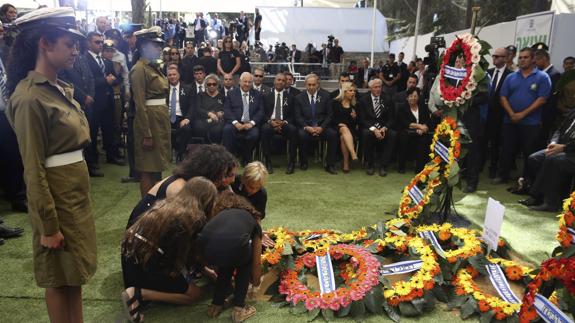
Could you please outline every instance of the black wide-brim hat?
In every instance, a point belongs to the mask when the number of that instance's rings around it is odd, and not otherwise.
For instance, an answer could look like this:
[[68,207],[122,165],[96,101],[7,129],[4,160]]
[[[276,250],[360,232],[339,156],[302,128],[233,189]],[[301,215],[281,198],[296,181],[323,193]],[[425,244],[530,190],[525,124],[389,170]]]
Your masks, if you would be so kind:
[[85,38],[85,35],[77,29],[76,19],[72,8],[66,7],[60,7],[58,8],[41,8],[30,12],[16,19],[14,23],[21,31],[54,29],[66,32],[78,38]]

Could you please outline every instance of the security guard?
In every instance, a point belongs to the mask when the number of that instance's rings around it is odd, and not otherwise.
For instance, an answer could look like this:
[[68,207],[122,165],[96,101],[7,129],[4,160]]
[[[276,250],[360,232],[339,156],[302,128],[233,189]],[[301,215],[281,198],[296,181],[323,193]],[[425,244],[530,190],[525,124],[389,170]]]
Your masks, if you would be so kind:
[[102,56],[106,59],[112,62],[114,75],[119,76],[119,82],[112,85],[113,97],[113,130],[115,147],[120,147],[122,142],[121,135],[122,130],[121,128],[122,124],[123,100],[122,84],[126,84],[123,81],[123,70],[124,68],[122,63],[117,61],[112,61],[116,51],[114,40],[108,39],[103,42]]
[[15,23],[21,30],[14,43],[8,74],[7,88],[11,96],[6,112],[10,123],[15,130],[25,170],[25,177],[33,237],[33,254],[35,278],[38,286],[46,289],[45,295],[50,322],[82,322],[81,288],[95,273],[97,264],[95,228],[90,199],[90,184],[88,170],[81,150],[90,143],[90,134],[87,119],[79,104],[73,97],[73,88],[57,78],[58,70],[72,67],[77,54],[76,44],[84,36],[77,30],[73,8],[43,8],[31,12],[17,19]]
[[169,87],[168,82],[161,70],[158,61],[161,57],[163,41],[161,27],[155,26],[148,29],[144,29],[135,33],[137,40],[136,46],[139,54],[137,62],[130,72],[130,79],[132,97],[134,105],[134,150],[136,170],[140,172],[140,187],[142,198],[161,178],[161,172],[169,167],[171,156],[171,129],[169,111],[166,102]]

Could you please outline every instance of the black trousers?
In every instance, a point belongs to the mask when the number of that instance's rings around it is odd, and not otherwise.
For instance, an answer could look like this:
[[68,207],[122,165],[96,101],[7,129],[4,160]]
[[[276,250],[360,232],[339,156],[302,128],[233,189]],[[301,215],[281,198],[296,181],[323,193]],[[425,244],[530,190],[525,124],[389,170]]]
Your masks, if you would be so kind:
[[202,41],[203,43],[204,39],[204,30],[200,30],[198,31],[194,31],[195,45],[197,47],[199,47]]
[[213,122],[209,123],[204,120],[197,120],[192,123],[193,137],[199,137],[204,138],[205,143],[216,144],[221,144],[222,140],[223,131],[224,125],[224,121],[218,122]]
[[88,164],[98,164],[99,154],[97,146],[97,138],[98,132],[101,128],[102,133],[103,145],[105,151],[108,159],[113,159],[117,158],[118,150],[114,138],[114,106],[109,99],[105,104],[103,103],[96,105],[96,104],[89,109],[88,118],[90,129],[91,144],[89,149]]
[[[503,118],[502,114],[495,111],[490,110],[487,118],[485,132],[481,139],[481,146],[482,164],[488,161],[489,172],[496,175],[500,158],[502,138],[502,128]],[[488,156],[489,160],[486,160]]]
[[527,159],[535,150],[540,129],[540,125],[503,124],[502,129],[502,150],[500,164],[499,175],[502,179],[506,180],[510,178],[511,167],[514,161],[515,152],[517,148],[522,152],[524,160],[523,163],[523,175],[525,178],[527,171]]
[[[376,138],[374,133],[368,129],[363,129],[361,135],[362,140],[364,149],[364,153],[366,165],[373,167],[375,163],[379,163],[380,167],[388,167],[391,162],[391,158],[396,144],[397,134],[393,129],[387,129],[384,139],[380,140]],[[383,153],[381,158],[376,161],[376,153],[378,147],[383,147]]]
[[183,117],[177,117],[176,122],[171,124],[171,141],[176,152],[179,157],[183,156],[186,150],[187,146],[191,141],[193,133],[190,124],[183,127],[179,125]]
[[212,303],[215,305],[223,305],[228,294],[231,288],[231,282],[234,271],[236,272],[235,280],[234,297],[233,302],[236,307],[245,307],[245,300],[249,286],[252,269],[251,258],[250,261],[238,266],[220,267],[217,272],[218,275],[216,283],[216,287]]
[[10,202],[22,201],[26,200],[26,188],[23,175],[24,171],[23,163],[20,154],[16,135],[9,123],[4,112],[0,110],[0,184],[7,197]]
[[534,180],[530,190],[530,195],[536,198],[544,198],[545,202],[555,207],[560,207],[562,199],[564,198],[565,188],[568,188],[570,176],[575,174],[575,162],[567,158],[565,153],[561,153],[547,157],[545,154],[545,149],[532,153],[528,159],[528,179]]
[[482,162],[481,143],[479,139],[473,139],[472,137],[472,142],[465,145],[467,152],[462,162],[464,166],[465,170],[465,178],[467,182],[467,186],[477,188],[479,181],[479,176],[481,172],[482,166]]
[[416,172],[420,172],[429,160],[429,147],[431,143],[431,135],[427,134],[419,135],[415,132],[403,130],[398,133],[398,154],[398,169],[405,169],[405,165],[410,153],[415,158]]
[[267,123],[262,125],[261,132],[261,139],[264,158],[269,159],[271,155],[272,145],[274,136],[280,136],[284,139],[289,140],[288,157],[288,161],[291,163],[295,163],[297,151],[298,137],[298,132],[296,127],[292,124],[287,124],[283,125],[281,133],[275,132],[271,124]]
[[327,166],[330,167],[335,165],[336,156],[337,150],[338,137],[337,133],[334,129],[330,128],[324,128],[323,132],[319,136],[315,137],[311,135],[306,131],[302,128],[303,129],[299,129],[299,138],[301,146],[301,159],[300,163],[307,164],[308,160],[308,156],[312,148],[312,143],[316,140],[327,140]]
[[254,149],[258,141],[259,137],[259,128],[255,126],[248,130],[238,131],[233,124],[226,124],[223,129],[223,144],[225,148],[229,151],[242,157],[242,162],[245,163],[251,161],[253,149]]

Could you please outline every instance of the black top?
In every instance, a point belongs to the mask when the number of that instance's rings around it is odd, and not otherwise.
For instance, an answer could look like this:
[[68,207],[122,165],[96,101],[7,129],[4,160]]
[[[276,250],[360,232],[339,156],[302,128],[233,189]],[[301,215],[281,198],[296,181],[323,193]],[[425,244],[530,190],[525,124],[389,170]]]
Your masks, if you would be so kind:
[[217,72],[217,59],[211,56],[202,56],[199,60],[199,64],[203,66],[205,70],[206,75],[212,74],[216,74]]
[[383,66],[382,71],[383,76],[385,80],[390,81],[394,79],[400,72],[400,68],[399,67],[396,63],[390,64],[388,63]]
[[255,193],[249,196],[247,194],[244,190],[244,188],[241,182],[241,175],[236,175],[235,181],[231,185],[233,192],[244,197],[248,200],[257,211],[261,213],[261,219],[265,218],[265,213],[267,202],[267,190],[263,187]]
[[251,72],[251,70],[250,59],[248,55],[242,54],[240,52],[240,68],[238,71],[239,75],[240,74],[244,72]]
[[224,102],[224,97],[222,93],[218,93],[216,96],[212,97],[206,92],[204,92],[198,96],[196,115],[198,120],[204,121],[208,119],[208,112],[223,112]]
[[346,125],[350,130],[354,136],[358,134],[356,132],[357,126],[357,119],[352,118],[351,113],[355,110],[357,114],[357,106],[351,106],[348,108],[344,108],[341,101],[333,100],[332,102],[333,112],[334,114],[333,123],[337,130],[339,124],[342,123]]
[[416,123],[428,126],[430,132],[432,132],[431,114],[428,107],[424,104],[419,103],[418,106],[418,121],[414,116],[409,105],[407,104],[403,104],[399,105],[398,109],[397,124],[398,130],[403,130],[409,132],[414,130],[409,128],[410,123]]
[[[222,50],[219,54],[219,58],[222,70],[226,73],[230,73],[233,69],[236,63],[236,58],[241,56],[238,50],[232,49],[234,50],[230,51]],[[239,73],[239,69],[236,73],[237,74]]]
[[160,186],[157,191],[155,195],[147,193],[138,203],[133,210],[130,216],[126,229],[130,228],[139,218],[143,214],[153,207],[156,201],[162,200],[166,198],[167,194],[167,187],[172,183],[180,177],[173,175],[165,180]]

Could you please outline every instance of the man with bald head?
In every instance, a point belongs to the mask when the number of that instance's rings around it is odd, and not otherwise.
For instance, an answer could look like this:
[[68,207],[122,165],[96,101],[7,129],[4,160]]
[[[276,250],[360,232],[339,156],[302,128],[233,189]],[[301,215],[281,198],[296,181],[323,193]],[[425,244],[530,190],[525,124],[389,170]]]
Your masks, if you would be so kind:
[[108,26],[108,18],[103,16],[99,16],[101,17],[97,17],[96,22],[96,32],[102,36],[104,36],[104,32],[107,30]]
[[488,73],[492,81],[491,88],[489,92],[488,111],[485,129],[485,134],[482,139],[482,152],[483,158],[486,162],[489,155],[489,177],[494,179],[497,173],[497,168],[501,146],[501,140],[502,126],[504,111],[499,99],[500,90],[504,80],[512,71],[506,67],[506,60],[508,56],[508,50],[502,47],[495,49],[492,55],[493,68],[488,69]]
[[264,118],[264,112],[263,99],[259,91],[253,89],[253,76],[248,72],[241,73],[239,86],[230,91],[227,96],[224,103],[224,113],[225,125],[223,131],[223,145],[231,152],[241,157],[242,167],[252,160],[252,152],[259,138],[259,128]]

